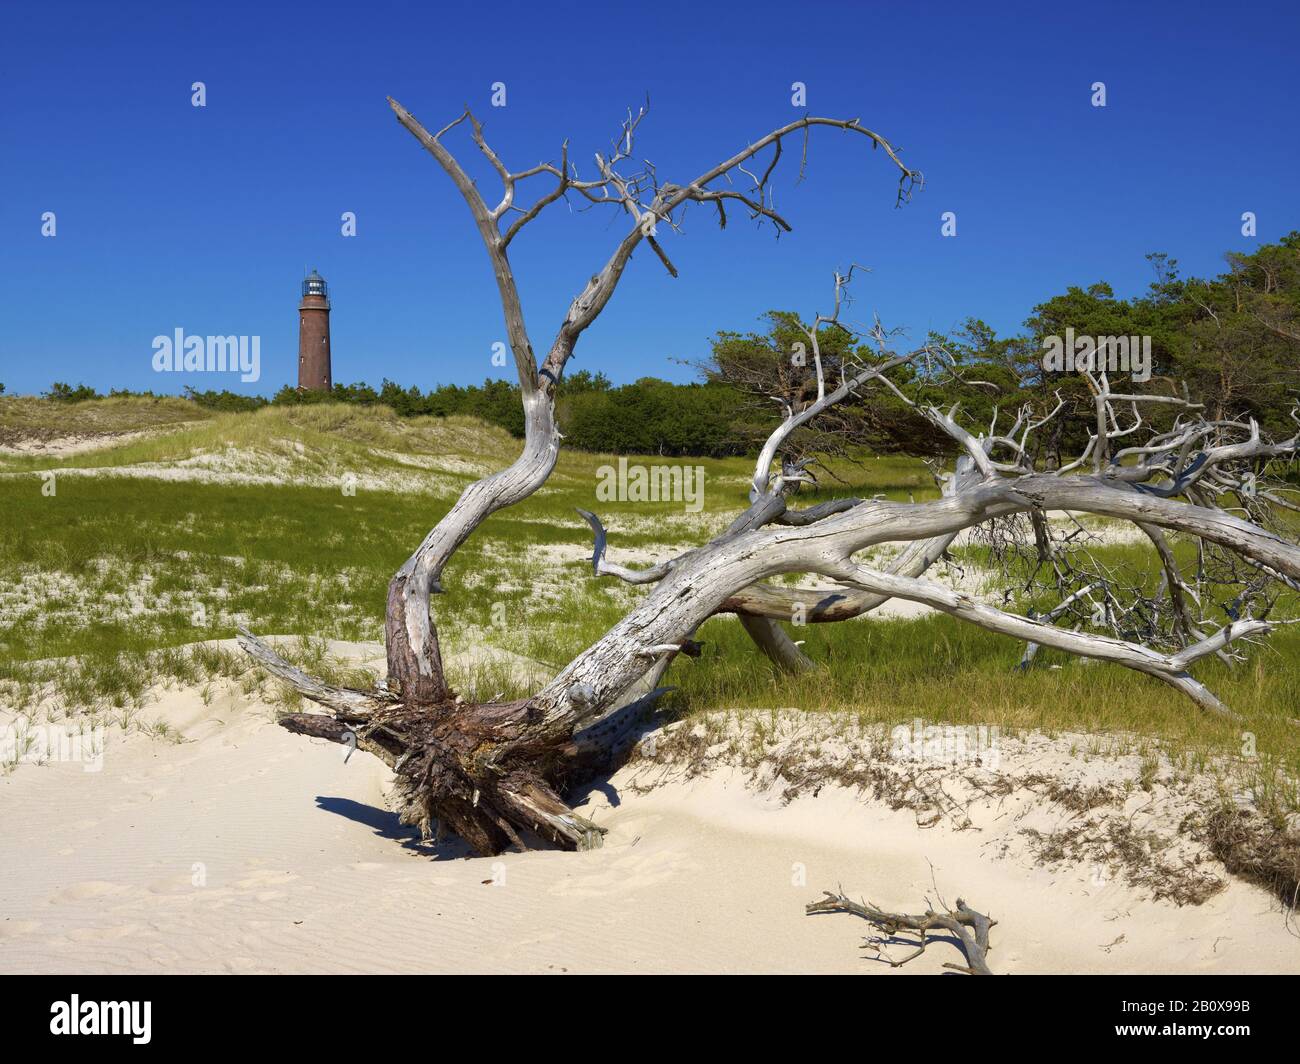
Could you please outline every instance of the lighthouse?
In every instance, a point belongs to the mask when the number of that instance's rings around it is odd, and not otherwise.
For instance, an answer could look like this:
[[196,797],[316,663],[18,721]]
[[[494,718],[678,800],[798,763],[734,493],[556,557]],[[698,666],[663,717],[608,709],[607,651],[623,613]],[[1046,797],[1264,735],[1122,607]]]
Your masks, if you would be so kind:
[[302,297],[299,309],[300,319],[298,390],[328,391],[332,388],[329,316],[330,306],[326,282],[314,268],[302,283]]

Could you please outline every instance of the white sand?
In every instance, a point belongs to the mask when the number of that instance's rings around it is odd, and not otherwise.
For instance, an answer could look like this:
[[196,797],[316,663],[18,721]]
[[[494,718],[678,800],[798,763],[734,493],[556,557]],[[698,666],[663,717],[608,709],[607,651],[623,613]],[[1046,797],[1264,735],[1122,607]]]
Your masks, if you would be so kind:
[[15,455],[59,458],[83,454],[116,446],[151,435],[151,431],[140,430],[115,433],[94,433],[49,437],[33,436],[17,440],[8,444],[0,444],[0,455]]
[[[833,787],[786,804],[746,787],[733,771],[634,793],[628,768],[590,795],[582,808],[610,830],[604,849],[589,853],[534,852],[484,860],[432,853],[384,807],[385,767],[360,752],[345,765],[341,747],[292,736],[273,724],[271,709],[231,693],[204,704],[196,691],[171,691],[141,716],[167,719],[187,736],[181,744],[110,732],[99,773],[76,764],[20,765],[0,782],[0,972],[829,972],[896,974],[859,948],[868,925],[847,915],[805,917],[803,905],[836,885],[889,907],[918,911],[934,880],[949,902],[959,894],[997,919],[990,963],[1000,972],[1171,972],[1300,971],[1300,939],[1288,932],[1278,906],[1263,892],[1237,881],[1199,908],[1144,901],[1118,878],[1099,885],[1088,867],[1044,869],[1016,855],[998,855],[1014,823],[1050,815],[1019,801],[988,801],[972,815],[979,830],[919,829],[914,815]],[[958,953],[938,942],[902,973],[934,972]]]

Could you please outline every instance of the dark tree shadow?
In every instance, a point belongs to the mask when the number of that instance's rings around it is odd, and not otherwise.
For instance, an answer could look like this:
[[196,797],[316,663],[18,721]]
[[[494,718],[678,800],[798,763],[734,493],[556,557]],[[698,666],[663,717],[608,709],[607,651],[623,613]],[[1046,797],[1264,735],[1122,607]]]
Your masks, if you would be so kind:
[[571,780],[565,792],[565,799],[575,806],[583,804],[593,792],[601,793],[614,809],[621,805],[621,797],[608,778],[624,765],[642,739],[672,718],[661,712],[649,712],[633,710],[634,715],[621,725],[621,734],[605,758],[598,763],[588,765],[586,773]]
[[316,796],[317,807],[326,812],[338,815],[372,829],[375,834],[384,839],[397,842],[405,849],[439,860],[450,860],[473,856],[472,851],[459,838],[449,835],[436,845],[432,840],[423,840],[417,827],[401,824],[396,813],[349,799],[338,797]]

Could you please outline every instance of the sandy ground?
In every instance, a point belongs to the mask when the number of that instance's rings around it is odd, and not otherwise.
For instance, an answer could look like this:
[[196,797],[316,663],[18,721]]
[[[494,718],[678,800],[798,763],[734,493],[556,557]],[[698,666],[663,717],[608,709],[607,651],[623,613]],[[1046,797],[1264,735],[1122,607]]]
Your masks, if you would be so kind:
[[[0,972],[823,972],[895,974],[861,945],[868,925],[847,915],[805,917],[804,904],[837,885],[887,907],[918,911],[937,886],[949,902],[959,894],[997,919],[991,963],[999,972],[1300,972],[1300,941],[1266,893],[1236,881],[1199,907],[1149,901],[1121,879],[1084,866],[1045,868],[1006,850],[1012,823],[1070,815],[1004,799],[975,808],[972,828],[918,827],[917,815],[833,786],[783,803],[777,789],[748,786],[733,769],[675,782],[653,763],[638,761],[586,795],[582,811],[610,829],[604,849],[588,853],[532,852],[479,860],[454,847],[436,853],[385,808],[386,769],[371,757],[290,735],[274,725],[272,709],[231,691],[204,704],[196,690],[170,690],[143,715],[170,721],[186,738],[180,743],[109,731],[98,772],[76,763],[20,764],[0,782]],[[938,942],[901,973],[935,972],[958,954]],[[1102,758],[1090,772],[1127,770]],[[1024,756],[1039,766],[1049,761],[1041,748]]]
[[0,455],[10,455],[48,457],[69,457],[121,444],[149,436],[149,431],[142,430],[114,433],[95,433],[45,437],[36,434],[0,444]]

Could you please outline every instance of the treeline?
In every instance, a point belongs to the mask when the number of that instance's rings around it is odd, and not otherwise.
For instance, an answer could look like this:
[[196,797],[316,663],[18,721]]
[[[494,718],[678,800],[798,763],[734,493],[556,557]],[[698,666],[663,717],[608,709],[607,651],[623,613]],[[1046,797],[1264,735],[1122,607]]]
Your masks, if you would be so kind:
[[1165,391],[1185,383],[1192,398],[1205,405],[1206,418],[1254,418],[1264,429],[1289,435],[1296,428],[1289,414],[1300,396],[1300,232],[1293,232],[1275,244],[1264,245],[1251,254],[1226,254],[1226,270],[1214,278],[1180,278],[1177,261],[1162,254],[1147,255],[1155,276],[1146,293],[1130,300],[1119,299],[1104,281],[1085,288],[1074,287],[1038,306],[1025,324],[1028,336],[987,343],[988,355],[1017,370],[1029,386],[1044,392],[1058,385],[1058,375],[1042,372],[1043,339],[1063,334],[1068,327],[1090,336],[1133,335],[1151,337],[1152,379],[1144,388]]
[[[917,402],[946,408],[959,401],[969,426],[985,431],[1000,410],[999,431],[1005,432],[1027,401],[1041,413],[1062,405],[1062,412],[1031,443],[1038,457],[1050,466],[1082,452],[1096,428],[1096,405],[1088,381],[1077,371],[1060,371],[1048,353],[1094,341],[1107,351],[1108,374],[1114,393],[1150,392],[1192,399],[1208,420],[1253,419],[1266,433],[1287,438],[1297,430],[1293,414],[1300,397],[1300,231],[1248,254],[1228,253],[1224,272],[1212,278],[1180,278],[1177,261],[1164,254],[1147,255],[1154,276],[1145,293],[1123,300],[1104,282],[1072,287],[1036,306],[1016,335],[1001,337],[983,321],[971,317],[953,335],[926,337],[941,356],[894,369],[889,377]],[[764,333],[719,333],[702,368],[707,379],[741,388],[757,407],[767,397],[778,397],[797,408],[817,393],[811,356],[791,357],[807,346],[804,323],[793,313],[770,312]],[[786,450],[788,457],[856,445],[917,455],[951,452],[956,445],[890,391],[867,384],[856,399],[838,405],[816,429],[803,430]],[[877,362],[878,350],[828,326],[819,332],[819,345],[830,382],[839,382],[841,365]],[[1181,408],[1171,404],[1143,404],[1146,431],[1169,429]],[[892,337],[888,346],[903,353],[920,344]],[[1130,349],[1124,358],[1114,358],[1113,338],[1123,338]],[[1127,429],[1134,415],[1122,401],[1115,406]]]
[[[649,377],[617,387],[603,374],[580,370],[561,381],[556,411],[567,445],[584,451],[718,457],[742,452],[744,443],[735,438],[735,424],[744,402],[732,387],[714,383],[676,384]],[[503,380],[485,380],[481,386],[444,385],[424,392],[416,386],[405,387],[386,379],[378,390],[364,383],[334,385],[329,392],[300,391],[287,385],[269,399],[231,393],[186,391],[189,398],[201,406],[220,411],[251,410],[268,405],[297,405],[327,402],[388,406],[401,417],[470,415],[501,427],[517,437],[524,436],[524,419],[518,386]]]
[[[617,387],[603,374],[580,370],[561,381],[556,412],[568,447],[599,452],[721,457],[745,452],[746,442],[736,434],[738,422],[745,419],[745,399],[735,388],[720,382],[677,384],[650,377]],[[269,398],[224,391],[185,389],[185,397],[199,406],[218,412],[249,412],[269,406],[294,406],[329,402],[362,405],[385,405],[401,417],[470,415],[501,427],[518,438],[524,435],[523,413],[518,386],[504,380],[485,380],[482,385],[442,385],[426,391],[385,379],[377,390],[367,383],[335,384],[329,392],[302,391],[287,385]],[[75,402],[104,398],[91,387],[57,382],[44,395],[60,402]],[[115,390],[109,394],[153,397],[154,393]]]
[[[1252,417],[1270,432],[1294,431],[1290,412],[1300,395],[1300,231],[1248,254],[1228,253],[1225,271],[1212,279],[1180,278],[1177,262],[1163,254],[1148,255],[1155,276],[1145,294],[1121,300],[1106,282],[1072,287],[1034,307],[1019,334],[1003,337],[974,317],[951,337],[931,337],[955,358],[963,380],[946,380],[927,396],[928,371],[904,369],[918,395],[947,404],[959,400],[976,421],[991,417],[994,406],[1009,411],[1028,398],[1053,404],[1058,394],[1070,405],[1072,416],[1059,418],[1049,444],[1059,453],[1078,448],[1086,440],[1093,408],[1086,383],[1078,376],[1044,369],[1044,343],[1069,331],[1084,337],[1135,336],[1150,337],[1150,379],[1134,386],[1168,392],[1185,384],[1210,418]],[[561,381],[556,413],[568,447],[603,452],[718,457],[751,452],[755,440],[768,434],[779,412],[774,396],[799,404],[816,385],[811,363],[791,358],[804,336],[798,315],[773,311],[762,332],[719,332],[712,340],[697,383],[675,384],[649,376],[617,387],[603,374],[580,370]],[[326,402],[389,406],[399,416],[473,415],[522,437],[523,417],[518,388],[506,380],[485,380],[482,385],[442,385],[426,391],[385,379],[378,389],[364,383],[335,385],[329,393],[301,392],[287,385],[271,398],[186,389],[189,400],[215,411],[247,411],[264,407]],[[881,389],[866,388],[859,402],[843,406],[817,446],[827,443],[829,435],[878,449],[924,454],[951,447],[902,404]],[[878,352],[831,329],[820,336],[824,362],[834,369],[844,360],[871,361]],[[55,383],[46,396],[73,403],[101,397],[92,387]],[[150,394],[115,390],[109,395]]]

